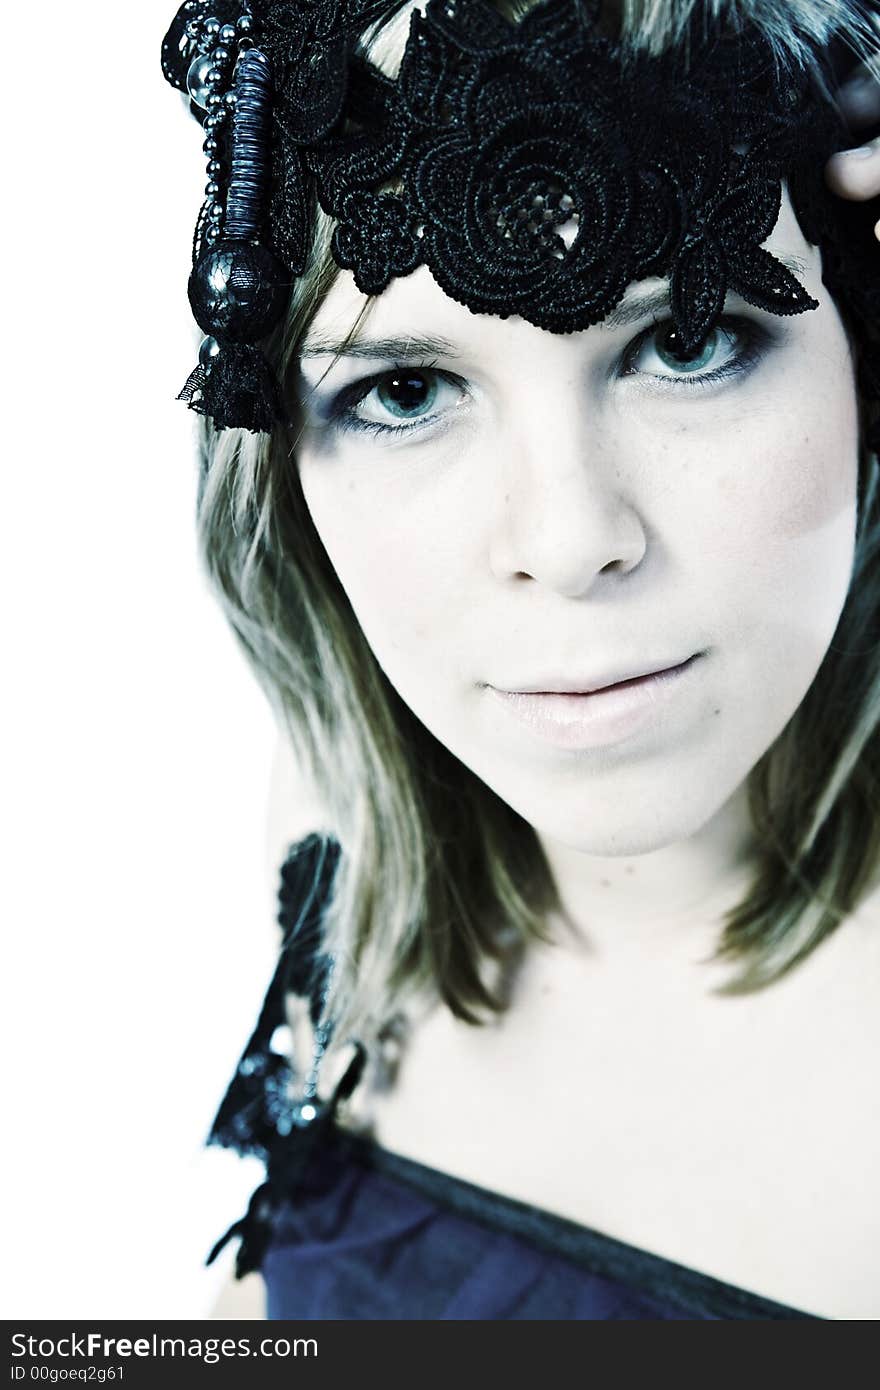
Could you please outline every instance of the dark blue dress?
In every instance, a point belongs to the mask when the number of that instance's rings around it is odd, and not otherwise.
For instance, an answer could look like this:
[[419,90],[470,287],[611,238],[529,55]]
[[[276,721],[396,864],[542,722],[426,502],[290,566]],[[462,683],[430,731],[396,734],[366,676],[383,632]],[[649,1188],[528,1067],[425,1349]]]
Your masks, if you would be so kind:
[[253,1195],[246,1214],[216,1243],[211,1260],[231,1237],[240,1237],[236,1266],[238,1275],[260,1268],[265,1281],[269,1319],[567,1319],[687,1320],[812,1318],[808,1314],[705,1275],[525,1203],[501,1195],[393,1153],[335,1124],[335,1107],[357,1084],[364,1056],[357,1054],[334,1094],[310,1121],[298,1123],[289,1096],[294,1077],[290,1059],[272,1051],[272,1034],[285,1022],[284,999],[291,990],[307,1000],[316,1026],[329,962],[320,953],[321,906],[329,889],[338,854],[337,842],[313,834],[292,848],[281,872],[279,922],[284,930],[284,947],[255,1029],[211,1129],[209,1141],[263,1158],[267,1179]]

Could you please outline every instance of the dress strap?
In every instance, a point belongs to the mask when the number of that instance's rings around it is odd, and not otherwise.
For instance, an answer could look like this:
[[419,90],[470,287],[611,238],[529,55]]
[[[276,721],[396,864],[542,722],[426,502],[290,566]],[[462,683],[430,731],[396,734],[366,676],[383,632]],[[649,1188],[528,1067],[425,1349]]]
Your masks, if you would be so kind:
[[253,1193],[244,1216],[232,1224],[215,1244],[205,1262],[209,1266],[232,1238],[238,1237],[240,1241],[235,1264],[235,1274],[238,1279],[260,1267],[272,1232],[272,1220],[278,1204],[294,1196],[314,1154],[332,1126],[337,1106],[351,1095],[362,1075],[366,1057],[365,1049],[356,1042],[354,1055],[328,1101],[299,1106],[299,1115],[309,1108],[313,1113],[294,1121],[295,1128],[270,1150],[267,1162],[267,1178]]
[[[316,1090],[316,1064],[329,1038],[321,1024],[322,1007],[333,966],[332,956],[321,950],[323,913],[338,862],[339,845],[334,839],[314,834],[292,846],[281,869],[277,918],[284,937],[279,959],[254,1030],[246,1046],[209,1132],[207,1145],[218,1145],[261,1158],[266,1163],[266,1181],[254,1192],[245,1215],[228,1229],[211,1251],[206,1263],[211,1263],[234,1235],[242,1239],[236,1261],[237,1278],[259,1266],[271,1231],[271,1220],[278,1201],[293,1194],[312,1156],[333,1121],[337,1105],[351,1094],[363,1073],[366,1051],[356,1042],[354,1054],[328,1101],[321,1101]],[[272,1049],[274,1032],[287,1025],[285,1002],[290,993],[306,1000],[314,1033],[314,1053],[309,1067],[297,1066],[295,1058]],[[296,1090],[303,1092],[298,1100],[293,1099]]]
[[279,1132],[283,1132],[295,1078],[293,1058],[272,1051],[273,1034],[286,1024],[285,1000],[289,993],[308,999],[311,1022],[317,1025],[331,959],[320,951],[322,917],[338,859],[339,847],[336,841],[314,834],[292,846],[280,872],[277,919],[283,933],[278,962],[253,1031],[212,1124],[206,1143],[232,1148],[242,1154],[253,1154],[266,1160]]

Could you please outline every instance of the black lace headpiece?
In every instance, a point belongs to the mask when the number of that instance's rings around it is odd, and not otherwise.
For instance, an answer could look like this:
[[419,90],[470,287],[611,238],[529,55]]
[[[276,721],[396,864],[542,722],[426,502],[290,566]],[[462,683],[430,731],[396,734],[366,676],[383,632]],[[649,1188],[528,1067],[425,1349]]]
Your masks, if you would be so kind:
[[[399,74],[393,81],[364,57],[363,33],[405,6],[388,0],[185,0],[162,43],[162,70],[204,126],[209,180],[194,239],[188,298],[206,339],[180,397],[220,427],[266,431],[285,419],[282,391],[258,345],[281,320],[296,278],[304,272],[317,207],[336,219],[331,255],[368,295],[425,263],[443,292],[475,312],[520,317],[553,333],[579,331],[604,319],[634,280],[669,277],[676,352],[690,358],[720,318],[728,289],[763,310],[790,316],[818,306],[789,270],[762,247],[779,215],[784,179],[805,237],[823,250],[823,273],[859,342],[861,392],[880,403],[880,254],[873,233],[878,203],[848,204],[827,190],[822,172],[829,154],[852,143],[834,104],[834,79],[827,53],[814,46],[811,63],[784,61],[759,25],[707,24],[706,8],[696,4],[682,41],[659,55],[611,40],[601,30],[602,0],[541,0],[517,22],[504,17],[490,0],[432,0],[413,14]],[[876,424],[868,443],[880,445]]]

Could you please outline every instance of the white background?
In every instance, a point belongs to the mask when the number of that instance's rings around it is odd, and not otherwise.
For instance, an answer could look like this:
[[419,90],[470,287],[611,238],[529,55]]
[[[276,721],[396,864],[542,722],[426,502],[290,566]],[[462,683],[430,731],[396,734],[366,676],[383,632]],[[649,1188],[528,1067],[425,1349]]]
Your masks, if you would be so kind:
[[3,1316],[27,1318],[191,1317],[206,1314],[230,1266],[202,1270],[208,1246],[242,1211],[261,1169],[220,1151],[202,1152],[202,1140],[255,1017],[274,962],[275,907],[265,824],[274,739],[272,715],[200,573],[195,550],[193,416],[175,397],[195,362],[198,337],[186,299],[191,237],[205,179],[200,129],[160,73],[159,50],[175,1],[103,2],[86,5],[48,4],[18,16],[5,51],[3,81],[3,547],[2,873],[4,1084]]

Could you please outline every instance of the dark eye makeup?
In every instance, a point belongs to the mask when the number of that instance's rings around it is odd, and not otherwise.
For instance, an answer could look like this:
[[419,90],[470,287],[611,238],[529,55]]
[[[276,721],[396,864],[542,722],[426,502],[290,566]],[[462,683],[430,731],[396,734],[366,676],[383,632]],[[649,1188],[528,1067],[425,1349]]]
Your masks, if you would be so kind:
[[[338,432],[399,438],[442,428],[448,420],[450,406],[465,404],[469,398],[468,383],[460,376],[429,362],[396,364],[353,381],[317,403],[316,414],[323,428]],[[726,314],[687,360],[677,353],[672,318],[652,323],[626,346],[611,372],[612,378],[643,378],[646,391],[659,393],[706,390],[747,375],[762,361],[776,336],[754,319]],[[647,371],[637,364],[648,348],[669,372]],[[719,366],[700,371],[702,363],[727,344],[728,354]],[[372,396],[373,413],[385,413],[386,419],[367,418],[362,411]],[[438,410],[438,398],[447,400],[445,408]]]

